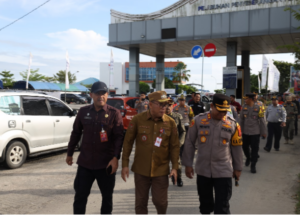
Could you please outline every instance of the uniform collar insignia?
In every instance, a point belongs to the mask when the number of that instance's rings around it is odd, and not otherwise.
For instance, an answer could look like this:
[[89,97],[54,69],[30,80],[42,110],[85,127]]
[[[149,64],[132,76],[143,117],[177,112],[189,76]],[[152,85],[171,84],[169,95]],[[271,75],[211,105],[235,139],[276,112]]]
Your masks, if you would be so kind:
[[211,114],[209,112],[207,115],[207,119],[210,120],[211,118]]

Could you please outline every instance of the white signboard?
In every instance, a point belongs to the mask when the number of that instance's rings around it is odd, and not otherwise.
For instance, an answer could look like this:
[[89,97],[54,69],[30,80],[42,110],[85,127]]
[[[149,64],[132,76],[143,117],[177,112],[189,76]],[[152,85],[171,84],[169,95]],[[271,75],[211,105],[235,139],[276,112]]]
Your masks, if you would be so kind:
[[237,67],[223,67],[223,88],[228,89],[236,89],[237,87]]
[[175,94],[176,90],[177,89],[165,89],[164,92],[165,90],[166,94]]
[[120,11],[111,10],[111,23],[117,23],[130,22],[169,18],[182,17],[201,15],[216,13],[223,13],[239,11],[261,9],[275,7],[283,7],[297,4],[297,0],[179,0],[173,4],[159,11],[147,14],[130,14],[119,12]]

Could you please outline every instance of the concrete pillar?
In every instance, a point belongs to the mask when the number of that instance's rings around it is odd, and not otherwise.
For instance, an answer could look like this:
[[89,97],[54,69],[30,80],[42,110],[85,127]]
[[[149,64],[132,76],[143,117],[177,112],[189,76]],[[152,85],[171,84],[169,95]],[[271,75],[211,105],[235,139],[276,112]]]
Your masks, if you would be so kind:
[[241,56],[241,64],[244,68],[244,77],[243,75],[244,81],[244,94],[249,93],[250,93],[250,69],[249,64],[250,66],[250,51],[242,51]]
[[164,55],[157,55],[156,58],[156,91],[164,91],[165,80],[164,75]]
[[139,48],[137,48],[133,47],[129,49],[129,95],[130,97],[134,97],[138,95],[139,93]]
[[232,66],[236,66],[237,64],[237,42],[233,41],[229,41],[231,42],[227,42],[227,59],[226,66],[228,67]]
[[[233,66],[237,66],[237,42],[233,41],[229,41],[228,43],[227,41],[227,53],[226,66],[229,67]],[[236,89],[226,89],[226,95],[228,96],[232,95],[236,95]]]

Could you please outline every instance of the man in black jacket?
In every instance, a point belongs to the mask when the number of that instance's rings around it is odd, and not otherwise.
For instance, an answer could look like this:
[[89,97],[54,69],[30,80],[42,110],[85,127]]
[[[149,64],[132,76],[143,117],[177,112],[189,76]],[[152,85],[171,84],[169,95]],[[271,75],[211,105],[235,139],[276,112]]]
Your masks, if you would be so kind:
[[199,92],[196,92],[194,96],[194,100],[191,102],[189,106],[192,108],[195,116],[201,113],[204,113],[205,111],[205,106],[203,102],[201,102],[201,97]]
[[299,100],[298,102],[295,95],[292,96],[292,101],[297,107],[298,111],[298,115],[295,115],[295,135],[299,134],[298,133],[298,116],[300,113],[300,108],[299,110],[300,105],[299,104]]

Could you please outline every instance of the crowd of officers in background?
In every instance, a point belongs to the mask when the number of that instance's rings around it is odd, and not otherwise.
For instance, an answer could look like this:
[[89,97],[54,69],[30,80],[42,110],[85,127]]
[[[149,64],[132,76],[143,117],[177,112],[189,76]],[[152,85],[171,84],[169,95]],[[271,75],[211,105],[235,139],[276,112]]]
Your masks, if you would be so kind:
[[[82,135],[81,151],[77,160],[78,168],[74,183],[75,195],[73,207],[75,213],[85,214],[87,201],[93,183],[96,179],[102,195],[102,205],[100,213],[111,214],[113,209],[112,197],[116,179],[115,178],[118,167],[118,160],[122,159],[122,168],[121,177],[126,182],[129,176],[130,155],[135,145],[135,153],[131,170],[134,172],[135,194],[135,210],[137,214],[147,214],[149,194],[151,188],[152,200],[159,214],[167,214],[169,177],[179,188],[183,186],[181,165],[185,166],[185,173],[188,178],[193,178],[196,172],[197,184],[200,205],[199,207],[200,213],[230,213],[229,203],[232,193],[232,178],[234,178],[237,187],[243,166],[243,152],[246,158],[245,166],[250,166],[251,173],[256,173],[260,138],[267,138],[267,142],[264,148],[268,153],[272,149],[273,137],[275,137],[274,149],[279,152],[282,129],[287,144],[294,144],[293,139],[299,113],[299,103],[294,96],[286,97],[286,101],[282,103],[282,97],[272,96],[272,103],[268,106],[258,100],[258,96],[254,93],[246,94],[243,98],[246,103],[242,106],[236,101],[234,95],[228,96],[221,94],[215,94],[210,105],[210,110],[206,110],[199,92],[194,92],[187,105],[185,95],[179,95],[177,104],[163,91],[158,91],[147,95],[142,92],[135,106],[139,113],[131,120],[124,138],[122,117],[118,110],[106,104],[109,90],[104,82],[95,82],[91,89],[91,96],[94,100],[94,104],[81,108],[76,118],[70,140],[66,161],[68,165],[72,165],[74,150]],[[194,170],[194,156],[197,157]]]

